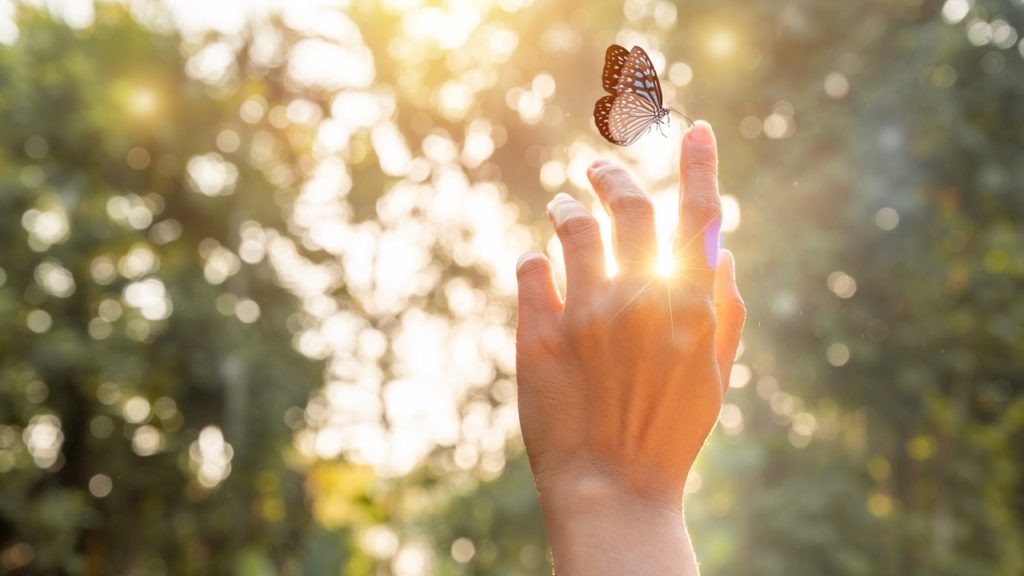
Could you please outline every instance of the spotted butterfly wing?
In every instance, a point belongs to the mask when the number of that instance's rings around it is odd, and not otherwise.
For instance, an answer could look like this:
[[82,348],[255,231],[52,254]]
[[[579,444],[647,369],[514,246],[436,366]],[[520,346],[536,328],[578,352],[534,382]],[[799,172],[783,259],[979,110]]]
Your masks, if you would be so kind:
[[613,44],[606,50],[605,62],[602,77],[602,82],[604,90],[613,95],[617,94],[617,87],[619,83],[622,71],[630,54],[630,52],[620,45]]
[[610,94],[609,96],[604,96],[597,101],[593,113],[596,125],[601,135],[610,142],[616,143],[617,139],[611,132],[609,119],[616,97]]
[[629,53],[622,67],[615,94],[634,93],[648,100],[654,109],[659,111],[663,108],[662,103],[662,93],[660,83],[653,65],[645,51],[637,45]]
[[638,46],[629,51],[618,45],[612,45],[607,49],[602,79],[603,88],[612,95],[603,97],[596,102],[594,110],[595,122],[601,134],[611,143],[624,146],[632,144],[652,125],[659,122],[669,111],[663,107],[661,88],[654,67],[646,53]]
[[599,132],[610,142],[624,146],[634,143],[658,119],[658,112],[652,106],[648,100],[633,93],[626,93],[615,96],[605,96],[597,102],[594,113]]

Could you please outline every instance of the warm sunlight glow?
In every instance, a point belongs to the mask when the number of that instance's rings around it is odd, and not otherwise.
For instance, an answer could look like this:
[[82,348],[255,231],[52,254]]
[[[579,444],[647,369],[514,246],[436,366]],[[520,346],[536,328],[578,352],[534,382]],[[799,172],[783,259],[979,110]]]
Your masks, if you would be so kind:
[[618,271],[618,264],[614,254],[612,235],[612,227],[610,218],[599,200],[595,200],[591,207],[593,213],[598,223],[604,248],[606,275],[610,278],[616,277]]
[[739,228],[741,221],[741,212],[738,200],[734,195],[727,194],[723,194],[720,199],[721,203],[722,217],[722,225],[721,230],[724,232],[733,232]]
[[[653,194],[651,198],[655,208],[655,218],[657,241],[657,255],[652,255],[654,270],[657,275],[667,278],[676,275],[681,267],[674,251],[678,221],[678,196],[676,191],[670,188],[662,192]],[[612,236],[612,225],[610,217],[599,200],[594,200],[591,209],[599,226],[604,247],[605,264],[608,278],[614,277],[618,274],[619,265],[615,257]],[[723,230],[734,231],[739,226],[739,207],[734,196],[723,195]]]
[[676,263],[671,252],[671,246],[667,247],[660,247],[659,254],[656,264],[656,273],[660,276],[668,278],[674,274],[676,269]]
[[674,188],[670,187],[661,192],[651,195],[655,210],[655,218],[658,254],[655,264],[655,270],[658,275],[664,277],[670,277],[677,273],[680,267],[673,250],[676,239],[676,231],[678,224],[678,193]]
[[145,88],[137,88],[131,96],[130,104],[132,112],[138,116],[148,116],[156,109],[157,103],[157,98],[155,94],[152,90]]
[[717,57],[725,57],[730,55],[735,49],[736,40],[733,34],[727,30],[719,30],[712,34],[709,41],[709,49],[712,54]]

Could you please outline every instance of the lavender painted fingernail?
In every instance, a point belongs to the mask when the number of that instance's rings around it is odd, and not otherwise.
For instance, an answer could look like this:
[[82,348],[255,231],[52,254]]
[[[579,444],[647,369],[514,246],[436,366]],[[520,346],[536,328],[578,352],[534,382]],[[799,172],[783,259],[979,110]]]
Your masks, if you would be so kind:
[[721,218],[717,218],[705,228],[704,235],[705,255],[708,267],[713,270],[717,269],[719,250],[721,246],[721,226],[722,222]]

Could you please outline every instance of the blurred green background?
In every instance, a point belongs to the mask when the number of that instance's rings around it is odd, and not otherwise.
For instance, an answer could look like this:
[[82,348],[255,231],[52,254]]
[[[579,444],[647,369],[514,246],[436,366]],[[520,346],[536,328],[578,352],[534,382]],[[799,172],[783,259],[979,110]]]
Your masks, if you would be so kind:
[[0,572],[14,574],[202,574],[501,575],[545,573],[548,550],[516,419],[514,375],[514,262],[531,245],[559,254],[543,216],[544,203],[560,189],[592,202],[583,171],[596,154],[619,157],[656,198],[664,243],[671,235],[680,123],[625,150],[602,142],[590,120],[605,49],[612,42],[646,47],[662,77],[667,103],[713,123],[719,138],[728,245],[736,254],[750,317],[721,420],[687,485],[688,520],[705,574],[818,575],[1024,575],[1024,57],[1022,0],[689,0],[588,4],[548,0],[210,1],[0,2]]

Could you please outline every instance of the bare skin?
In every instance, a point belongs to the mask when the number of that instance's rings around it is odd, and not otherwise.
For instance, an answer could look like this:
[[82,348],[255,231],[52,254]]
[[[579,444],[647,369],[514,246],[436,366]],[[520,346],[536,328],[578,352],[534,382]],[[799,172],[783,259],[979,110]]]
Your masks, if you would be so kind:
[[683,519],[683,489],[689,470],[718,417],[746,313],[736,285],[732,253],[716,248],[721,219],[717,177],[717,147],[709,124],[699,121],[683,140],[680,164],[680,222],[673,274],[666,276],[655,272],[656,242],[653,205],[622,167],[600,159],[589,168],[588,177],[613,221],[613,242],[619,270],[615,278],[607,278],[598,223],[579,201],[560,193],[548,205],[548,215],[563,246],[567,280],[565,299],[560,298],[549,261],[537,251],[525,254],[518,264],[519,306],[517,361],[521,425],[559,576],[641,574],[694,575],[699,572]]

